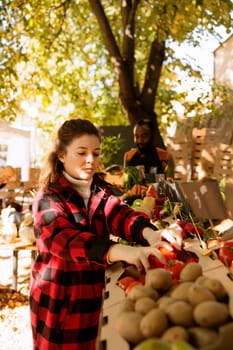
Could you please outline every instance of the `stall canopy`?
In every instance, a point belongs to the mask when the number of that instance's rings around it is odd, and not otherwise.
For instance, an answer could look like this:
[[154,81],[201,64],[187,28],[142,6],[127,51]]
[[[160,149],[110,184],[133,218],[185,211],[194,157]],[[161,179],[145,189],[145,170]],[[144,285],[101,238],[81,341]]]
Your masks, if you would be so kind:
[[15,168],[21,168],[21,181],[28,181],[28,176],[30,165],[30,131],[16,128],[4,122],[0,122],[0,166],[10,165]]

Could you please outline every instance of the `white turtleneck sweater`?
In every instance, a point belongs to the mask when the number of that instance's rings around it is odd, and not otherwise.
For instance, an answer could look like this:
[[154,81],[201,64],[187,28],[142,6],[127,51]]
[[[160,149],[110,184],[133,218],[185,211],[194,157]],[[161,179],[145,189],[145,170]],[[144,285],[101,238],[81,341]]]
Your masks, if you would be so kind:
[[91,193],[91,188],[92,178],[89,180],[83,180],[74,178],[64,171],[63,170],[63,174],[66,179],[70,182],[72,187],[83,197],[86,206],[87,208],[88,201],[90,197]]

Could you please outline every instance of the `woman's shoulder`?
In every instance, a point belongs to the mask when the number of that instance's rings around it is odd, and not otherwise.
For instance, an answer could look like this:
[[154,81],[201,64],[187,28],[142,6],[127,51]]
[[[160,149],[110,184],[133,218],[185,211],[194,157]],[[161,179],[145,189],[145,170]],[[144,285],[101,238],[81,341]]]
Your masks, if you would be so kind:
[[64,198],[68,198],[73,191],[74,191],[71,186],[69,186],[67,181],[65,180],[67,179],[58,179],[60,180],[54,183],[50,183],[45,187],[38,190],[36,195],[36,199],[52,199],[56,200],[59,196],[59,198],[63,197]]

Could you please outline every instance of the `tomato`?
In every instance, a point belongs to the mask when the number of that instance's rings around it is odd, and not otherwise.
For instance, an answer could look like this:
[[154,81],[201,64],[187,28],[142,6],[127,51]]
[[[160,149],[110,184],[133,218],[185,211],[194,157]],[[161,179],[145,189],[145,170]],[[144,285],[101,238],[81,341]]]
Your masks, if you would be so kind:
[[156,205],[163,205],[166,200],[166,197],[160,197],[156,198]]
[[137,285],[143,285],[143,283],[141,281],[135,280],[129,284],[125,290],[125,296],[127,297],[132,288]]
[[182,220],[180,219],[175,222],[182,228],[184,228],[187,222],[184,220]]
[[186,239],[190,237],[189,236],[188,232],[186,232],[184,228],[181,228],[181,231],[182,239]]
[[179,284],[180,283],[180,279],[176,279],[172,278],[172,286],[175,286]]
[[224,265],[230,266],[232,261],[233,261],[233,240],[229,241],[227,241],[223,242],[221,247],[220,247],[218,255],[220,260],[221,261],[222,261]]
[[191,233],[195,233],[196,231],[195,230],[195,226],[192,222],[188,222],[183,226],[185,227],[183,227],[185,231]]
[[[233,259],[230,266],[231,275],[233,274]],[[232,279],[233,281],[233,278],[231,278]],[[230,277],[231,277],[231,276],[230,276]]]
[[201,238],[202,237],[204,236],[204,232],[203,228],[199,227],[196,227],[198,232]]
[[181,230],[182,238],[185,239],[189,237],[188,233],[185,229],[185,226],[187,222],[183,220],[180,219],[175,222],[181,227],[182,231]]
[[144,285],[145,283],[145,274],[143,274],[139,277],[138,281]]
[[119,279],[117,285],[118,283],[118,286],[124,290],[129,286],[129,284],[135,281],[135,278],[134,278],[130,276],[126,276],[124,277],[123,277]]
[[161,247],[159,247],[159,249],[163,256],[165,257],[166,261],[174,259],[178,259],[180,252],[179,254],[179,250],[176,249],[170,245],[171,246],[171,250],[170,250],[163,246]]
[[[180,252],[178,250],[171,246],[171,250],[170,250],[163,246],[162,246],[158,248],[160,252],[161,252],[165,259],[167,261],[175,259],[179,259],[179,256]],[[158,257],[154,256],[155,255],[151,255],[149,256],[150,268],[164,267],[164,263],[161,262]]]
[[148,259],[150,264],[150,269],[163,267],[164,265],[156,256],[152,255],[150,255]]
[[185,233],[188,237],[191,234],[192,235],[197,233],[198,231],[198,235],[199,233],[200,237],[203,237],[204,233],[204,231],[202,227],[198,226],[191,222],[185,222],[187,223],[183,226],[182,227],[185,232]]
[[155,205],[155,206],[152,211],[152,216],[153,220],[158,220],[160,218],[159,214],[162,208],[162,206],[160,205]]
[[179,253],[179,260],[180,260],[186,263],[186,264],[190,262],[198,262],[199,260],[198,256],[193,252],[182,249],[181,250]]
[[170,259],[164,267],[164,268],[172,274],[172,279],[178,281],[180,276],[180,272],[181,272],[185,265],[186,264],[182,261],[175,259],[171,260]]

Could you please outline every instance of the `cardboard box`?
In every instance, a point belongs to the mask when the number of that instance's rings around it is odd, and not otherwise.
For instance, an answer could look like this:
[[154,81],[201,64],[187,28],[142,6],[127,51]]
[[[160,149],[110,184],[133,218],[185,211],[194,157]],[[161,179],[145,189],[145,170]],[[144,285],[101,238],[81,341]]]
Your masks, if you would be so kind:
[[[106,288],[109,292],[109,300],[104,302],[102,322],[100,342],[100,346],[99,349],[110,350],[130,350],[130,346],[117,332],[115,326],[119,311],[121,301],[125,298],[123,291],[118,287],[120,294],[115,288],[117,280],[124,272],[124,265],[120,264],[115,264],[108,270],[106,275],[108,280]],[[218,260],[212,259],[208,256],[203,255],[198,240],[191,240],[186,242],[186,249],[193,251],[199,256],[199,260],[203,268],[203,274],[211,278],[215,278],[221,281],[225,287],[228,293],[232,293],[233,289],[233,282],[228,275],[228,269]],[[218,341],[211,345],[200,348],[200,350],[232,350],[233,336],[233,321],[232,321],[219,328],[219,337]]]

